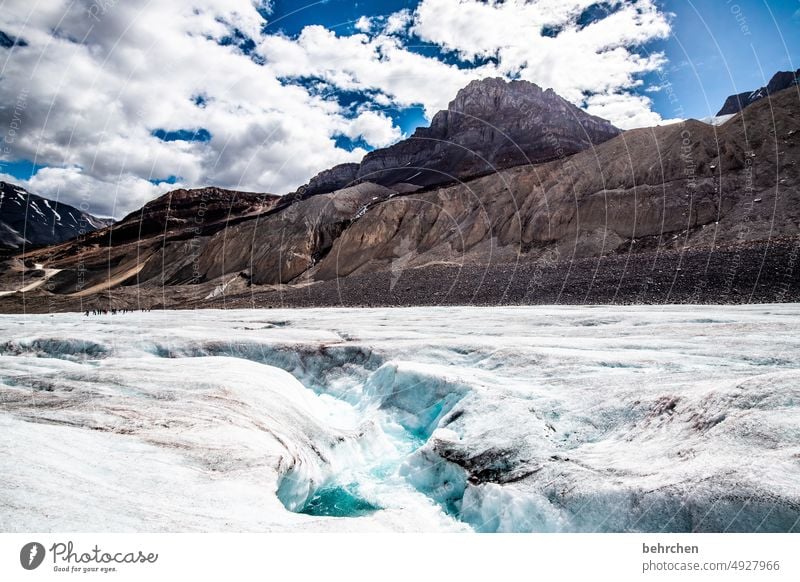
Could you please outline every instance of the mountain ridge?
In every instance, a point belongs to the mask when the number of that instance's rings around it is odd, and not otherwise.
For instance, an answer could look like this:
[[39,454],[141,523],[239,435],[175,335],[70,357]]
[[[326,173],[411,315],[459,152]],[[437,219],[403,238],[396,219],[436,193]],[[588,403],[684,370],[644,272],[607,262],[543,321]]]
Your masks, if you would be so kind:
[[[159,302],[164,306],[217,305],[228,297],[267,304],[328,305],[347,299],[349,305],[361,298],[369,304],[427,304],[471,297],[457,291],[460,272],[474,274],[491,292],[481,303],[510,301],[537,302],[536,297],[588,297],[587,292],[564,294],[547,287],[531,295],[529,289],[535,279],[564,288],[570,278],[582,286],[603,280],[601,262],[620,280],[615,294],[603,288],[600,300],[631,300],[675,296],[698,301],[705,292],[745,301],[741,286],[753,286],[753,292],[774,279],[786,280],[778,265],[749,265],[772,248],[771,261],[793,256],[792,246],[800,231],[800,133],[800,104],[793,90],[783,90],[750,105],[732,119],[716,127],[695,120],[627,131],[570,155],[562,155],[535,164],[523,163],[463,179],[428,185],[394,181],[398,174],[381,174],[389,186],[352,177],[356,166],[334,167],[309,182],[310,189],[282,197],[265,195],[260,207],[243,198],[244,209],[229,210],[199,230],[182,214],[160,224],[157,235],[119,240],[120,224],[94,234],[82,247],[70,242],[28,253],[24,258],[60,270],[50,281],[50,295],[71,306],[79,282],[108,296]],[[800,297],[796,278],[789,273],[787,292],[777,296],[785,300]],[[576,145],[573,133],[555,134],[554,147]],[[731,277],[721,277],[707,271],[709,265],[730,269]],[[638,283],[622,283],[632,273],[646,278]],[[0,300],[11,305],[21,297],[16,293]],[[351,182],[330,192],[324,191],[346,178]],[[633,290],[651,283],[652,293]],[[35,294],[27,293],[24,304],[29,308]],[[186,194],[174,194],[178,201],[192,201]],[[135,212],[121,226],[136,224]],[[513,277],[534,277],[526,285]],[[368,285],[359,295],[351,286]],[[492,139],[484,150],[496,152]],[[468,132],[487,124],[467,125]],[[6,278],[5,288],[13,288],[13,280]],[[449,124],[441,119],[431,127]],[[157,206],[169,208],[165,198]],[[190,203],[179,211],[193,211]]]

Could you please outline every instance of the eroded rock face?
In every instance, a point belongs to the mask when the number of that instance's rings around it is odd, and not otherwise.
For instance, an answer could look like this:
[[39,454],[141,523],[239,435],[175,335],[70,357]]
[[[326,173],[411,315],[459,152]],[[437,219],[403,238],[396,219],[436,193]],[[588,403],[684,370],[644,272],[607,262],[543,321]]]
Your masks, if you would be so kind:
[[154,286],[195,283],[202,280],[197,263],[198,255],[215,233],[227,229],[260,213],[269,211],[280,198],[276,195],[233,191],[213,187],[192,190],[178,189],[157,198],[110,227],[99,229],[83,237],[26,254],[30,262],[38,262],[61,271],[49,283],[49,291],[60,294],[75,294],[85,290],[136,284]]
[[507,82],[497,77],[473,82],[459,92],[446,111],[436,113],[429,128],[420,128],[408,139],[388,148],[374,151],[366,155],[358,170],[358,179],[390,186],[400,183],[427,186],[452,182],[522,164],[530,164],[567,156],[608,140],[619,134],[620,130],[607,121],[588,114],[563,99],[550,89],[543,90],[535,84],[524,81]]
[[203,280],[209,280],[231,272],[248,271],[254,284],[288,283],[306,272],[326,256],[336,239],[361,215],[371,206],[396,194],[392,190],[370,183],[364,183],[330,193],[316,195],[294,203],[278,212],[272,213],[219,232],[203,248],[198,261]]

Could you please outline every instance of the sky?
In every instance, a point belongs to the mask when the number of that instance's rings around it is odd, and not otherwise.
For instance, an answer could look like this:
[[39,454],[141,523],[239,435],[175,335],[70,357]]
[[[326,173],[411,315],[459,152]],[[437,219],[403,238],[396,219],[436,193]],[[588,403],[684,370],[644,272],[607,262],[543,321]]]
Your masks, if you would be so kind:
[[766,84],[775,71],[800,69],[800,0],[447,0],[181,0],[0,0],[0,180],[16,183],[37,194],[72,204],[96,215],[121,217],[174,187],[214,186],[280,194],[290,193],[320,171],[342,162],[358,161],[368,151],[398,142],[443,109],[470,80],[489,77],[526,80],[556,91],[567,100],[626,129],[714,115],[729,94],[752,90]]

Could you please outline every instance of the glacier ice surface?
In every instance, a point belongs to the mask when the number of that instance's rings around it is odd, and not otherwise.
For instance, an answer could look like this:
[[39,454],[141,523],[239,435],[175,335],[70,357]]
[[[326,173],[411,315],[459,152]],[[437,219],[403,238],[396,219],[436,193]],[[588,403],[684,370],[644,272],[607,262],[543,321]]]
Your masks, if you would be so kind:
[[800,306],[788,304],[726,307],[558,307],[258,310],[153,312],[86,317],[80,314],[0,316],[0,531],[798,531],[800,506]]

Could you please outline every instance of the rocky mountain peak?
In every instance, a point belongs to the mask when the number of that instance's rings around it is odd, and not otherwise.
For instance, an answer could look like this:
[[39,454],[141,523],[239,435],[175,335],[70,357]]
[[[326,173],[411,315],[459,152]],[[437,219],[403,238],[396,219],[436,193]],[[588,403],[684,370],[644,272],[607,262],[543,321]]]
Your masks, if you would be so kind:
[[[439,112],[434,118],[429,132],[448,138],[478,126],[492,126],[504,133],[508,130],[536,131],[559,135],[567,124],[577,123],[591,133],[595,132],[612,137],[620,131],[606,120],[588,114],[561,97],[551,88],[544,90],[537,84],[522,80],[507,81],[497,77],[472,81],[458,93],[446,111]],[[419,135],[426,136],[426,128]]]
[[409,138],[391,146],[369,152],[359,164],[342,164],[321,172],[288,197],[287,203],[336,190],[361,182],[371,182],[404,192],[469,178],[522,164],[538,163],[573,154],[612,138],[622,132],[608,121],[589,114],[562,98],[552,88],[544,89],[532,82],[492,77],[473,81],[459,91],[446,110],[436,113],[428,127],[420,127]]
[[300,188],[296,193],[299,198],[307,197],[340,189],[352,184],[358,175],[359,163],[344,163],[323,171],[314,176],[308,183]]

